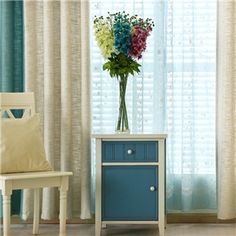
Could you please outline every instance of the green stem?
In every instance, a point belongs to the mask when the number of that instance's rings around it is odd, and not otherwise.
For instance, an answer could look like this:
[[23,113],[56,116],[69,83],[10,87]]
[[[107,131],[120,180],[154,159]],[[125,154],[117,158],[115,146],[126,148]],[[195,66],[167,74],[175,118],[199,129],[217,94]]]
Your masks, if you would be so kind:
[[120,132],[129,131],[128,118],[126,106],[125,97],[127,84],[128,76],[120,76],[119,85],[120,94],[119,99],[119,104],[120,102],[119,109],[119,114],[118,119],[117,126],[116,130]]

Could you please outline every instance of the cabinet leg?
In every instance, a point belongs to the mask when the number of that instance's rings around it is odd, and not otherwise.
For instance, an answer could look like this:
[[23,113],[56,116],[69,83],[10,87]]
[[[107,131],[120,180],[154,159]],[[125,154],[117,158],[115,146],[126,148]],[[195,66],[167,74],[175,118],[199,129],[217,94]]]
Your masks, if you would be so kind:
[[163,221],[164,222],[159,222],[159,236],[164,236],[165,234],[165,222]]
[[107,228],[107,224],[103,223],[102,222],[102,227],[103,229]]
[[11,195],[3,195],[3,236],[10,236],[10,218],[11,202]]
[[95,236],[101,236],[101,227],[102,229],[101,225],[102,226],[100,222],[98,222],[100,223],[96,222],[95,229]]

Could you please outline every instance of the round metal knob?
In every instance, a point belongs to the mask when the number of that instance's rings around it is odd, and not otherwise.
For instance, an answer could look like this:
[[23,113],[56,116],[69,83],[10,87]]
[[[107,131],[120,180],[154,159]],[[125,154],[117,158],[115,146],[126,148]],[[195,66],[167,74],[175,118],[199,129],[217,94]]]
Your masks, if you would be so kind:
[[132,149],[128,149],[127,152],[128,155],[132,155],[133,154],[133,150]]
[[156,187],[154,186],[150,186],[150,191],[152,192],[156,191]]

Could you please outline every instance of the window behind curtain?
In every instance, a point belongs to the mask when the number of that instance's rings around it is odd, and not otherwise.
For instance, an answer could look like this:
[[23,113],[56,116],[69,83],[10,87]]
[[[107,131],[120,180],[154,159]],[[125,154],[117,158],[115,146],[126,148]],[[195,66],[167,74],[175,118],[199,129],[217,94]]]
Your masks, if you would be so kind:
[[[155,22],[155,28],[148,40],[147,50],[143,55],[143,59],[139,61],[142,65],[142,70],[140,74],[129,78],[126,98],[130,127],[132,132],[142,132],[147,133],[164,132],[168,133],[167,152],[167,204],[169,210],[191,211],[216,208],[215,165],[215,90],[216,40],[216,0],[191,0],[158,1],[152,0],[109,0],[105,1],[91,0],[91,23],[94,15],[105,15],[109,12],[125,11],[130,14],[137,14],[142,17],[152,18]],[[107,72],[102,71],[103,60],[93,34],[93,29],[91,25],[91,50],[92,126],[93,133],[107,133],[114,132],[118,113],[118,84],[115,78],[110,78]]]

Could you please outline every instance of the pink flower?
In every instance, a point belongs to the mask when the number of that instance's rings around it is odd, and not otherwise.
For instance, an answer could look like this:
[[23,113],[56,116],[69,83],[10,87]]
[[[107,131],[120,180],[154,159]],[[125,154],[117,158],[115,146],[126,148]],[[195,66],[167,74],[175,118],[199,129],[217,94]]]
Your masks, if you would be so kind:
[[135,25],[137,26],[134,26],[132,34],[131,46],[131,50],[129,51],[129,55],[134,57],[138,58],[138,59],[142,57],[142,53],[146,48],[146,42],[147,38],[150,34],[151,28],[144,29],[139,25]]

